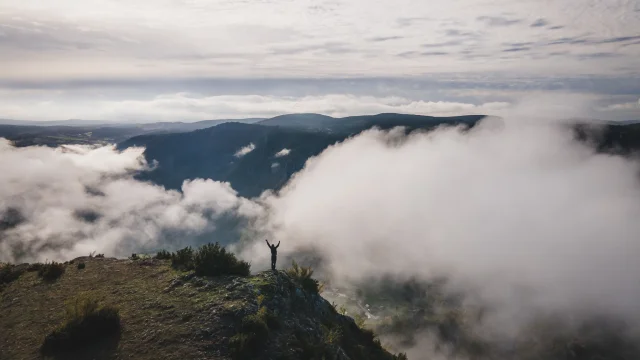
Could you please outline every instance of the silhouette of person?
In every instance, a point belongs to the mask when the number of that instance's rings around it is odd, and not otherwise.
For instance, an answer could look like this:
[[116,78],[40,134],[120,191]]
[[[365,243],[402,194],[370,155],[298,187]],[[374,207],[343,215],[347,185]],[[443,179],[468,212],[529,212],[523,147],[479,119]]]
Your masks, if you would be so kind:
[[276,268],[277,252],[277,248],[278,248],[280,244],[280,240],[277,245],[273,245],[269,243],[267,239],[265,239],[265,240],[271,251],[271,264],[272,270],[275,270]]

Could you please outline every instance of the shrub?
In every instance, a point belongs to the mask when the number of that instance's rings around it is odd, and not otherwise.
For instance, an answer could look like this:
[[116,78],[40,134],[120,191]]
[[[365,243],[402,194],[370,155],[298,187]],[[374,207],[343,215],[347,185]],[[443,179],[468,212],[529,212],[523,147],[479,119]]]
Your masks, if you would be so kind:
[[13,281],[17,279],[21,274],[21,273],[17,271],[16,272],[17,268],[15,265],[9,264],[1,264],[0,267],[0,284],[3,283],[8,283]]
[[65,318],[65,322],[51,332],[45,339],[40,351],[46,355],[75,350],[93,342],[118,333],[120,329],[120,318],[118,309],[108,306],[101,307],[95,298],[88,296],[79,296],[67,303]]
[[169,252],[165,250],[160,250],[162,251],[158,251],[155,257],[156,259],[163,260],[167,260],[172,259],[172,253]]
[[305,290],[312,293],[317,294],[322,290],[320,283],[316,280],[312,278],[313,273],[313,269],[310,267],[306,267],[300,266],[292,259],[292,267],[286,270],[286,273]]
[[336,327],[330,329],[325,326],[322,326],[322,327],[324,342],[331,345],[334,344],[338,344],[341,342],[342,338],[342,332],[340,328]]
[[85,268],[86,266],[84,262],[79,262],[77,266],[77,269],[81,270]]
[[200,247],[195,253],[193,258],[194,266],[197,275],[202,276],[236,275],[243,276],[248,276],[250,273],[250,264],[242,260],[238,260],[233,253],[227,252],[225,248],[221,247],[219,243],[207,244]]
[[141,258],[135,253],[132,253],[132,255],[130,257],[131,260],[137,260]]
[[57,280],[65,271],[65,264],[59,263],[52,261],[51,263],[47,263],[43,264],[38,270],[38,276],[44,280],[50,282]]
[[190,247],[186,247],[186,248],[179,250],[175,253],[171,255],[172,265],[174,268],[178,268],[186,270],[193,270],[193,249]]
[[97,258],[104,258],[104,254],[98,254],[94,256]]
[[10,264],[0,264],[0,291],[3,290],[4,286],[9,283],[18,279],[27,269],[26,267],[22,266],[18,266]]

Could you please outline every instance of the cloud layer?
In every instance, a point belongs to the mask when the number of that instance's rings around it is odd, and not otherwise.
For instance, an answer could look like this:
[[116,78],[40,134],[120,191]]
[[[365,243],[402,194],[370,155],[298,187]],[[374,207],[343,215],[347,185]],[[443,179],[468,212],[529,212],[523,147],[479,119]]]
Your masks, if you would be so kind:
[[[26,0],[15,3],[0,2],[0,49],[4,56],[0,78],[33,78],[101,76],[161,76],[168,73],[194,75],[248,77],[265,76],[414,76],[436,72],[503,71],[544,74],[627,73],[639,51],[637,34],[632,31],[640,22],[637,1],[570,0],[543,3],[526,0],[465,0],[453,3],[443,0],[427,3],[411,0],[372,2],[360,0],[321,1],[313,4],[280,0],[257,3],[135,0],[126,4],[113,0],[102,0],[90,3],[62,0],[53,5],[33,0]],[[417,59],[399,56],[420,48],[424,44],[438,44],[440,56],[425,54]],[[509,43],[528,43],[527,51],[516,58],[502,53]],[[617,53],[619,58],[582,60],[578,56],[593,53]],[[41,66],[46,58],[47,66]]]
[[[314,248],[326,257],[330,271],[339,279],[351,278],[360,279],[387,273],[428,278],[445,273],[461,288],[474,290],[480,298],[500,308],[500,321],[515,322],[527,320],[540,309],[564,311],[568,314],[596,311],[621,315],[625,318],[638,320],[640,291],[635,275],[640,269],[635,259],[640,255],[640,224],[635,220],[640,213],[640,185],[637,178],[639,164],[623,158],[599,154],[573,140],[571,134],[556,124],[542,124],[514,119],[502,127],[487,123],[467,134],[457,129],[444,129],[428,134],[415,134],[407,137],[401,132],[370,131],[329,149],[313,160],[278,194],[262,197],[269,215],[262,226],[273,241],[282,241],[282,252]],[[264,256],[263,245],[258,243],[246,256]]]
[[[321,100],[304,98],[308,95],[325,97],[331,102],[336,94],[373,98],[357,100],[354,109],[379,98],[399,97],[422,102],[415,111],[440,111],[441,103],[454,103],[461,112],[471,105],[481,108],[486,103],[517,101],[518,91],[567,90],[580,93],[598,93],[603,107],[637,100],[640,75],[636,63],[640,53],[640,38],[635,30],[640,26],[639,2],[620,0],[570,0],[541,2],[529,0],[396,1],[324,0],[315,3],[272,0],[266,2],[137,0],[125,3],[114,0],[87,2],[61,0],[54,3],[26,0],[18,2],[0,1],[0,94],[0,118],[33,120],[79,118],[129,120],[198,120],[235,116],[240,117],[295,112],[299,108],[344,115],[345,109],[318,104]],[[600,115],[606,119],[632,119],[640,116],[639,109],[612,107]],[[269,90],[252,86],[240,92],[241,82],[277,79],[279,83]],[[471,92],[491,88],[488,96],[454,96],[445,89]],[[302,94],[295,82],[317,81],[313,94]],[[423,80],[439,75],[443,81],[416,88],[413,80]],[[208,79],[223,92],[202,91],[201,79]],[[382,98],[379,104],[365,106],[364,113],[390,107]],[[371,82],[377,79],[392,79],[365,89],[354,82]],[[276,96],[273,108],[261,103],[260,97]],[[343,81],[339,89],[322,81],[333,79]],[[161,90],[159,85],[167,81],[175,83],[171,90]],[[611,82],[609,86],[598,86],[604,76]],[[255,101],[259,109],[243,103]],[[23,86],[44,91],[24,91]],[[116,84],[122,88],[110,92]],[[219,95],[232,98],[210,98]],[[615,93],[619,98],[606,97]]]
[[77,146],[54,149],[42,147],[15,148],[4,139],[0,139],[0,167],[4,170],[0,176],[0,261],[30,261],[65,260],[95,252],[124,257],[142,249],[153,250],[163,246],[173,247],[175,238],[194,238],[198,235],[215,229],[215,220],[226,214],[251,214],[254,205],[238,197],[229,184],[200,179],[184,182],[181,193],[132,179],[133,173],[146,167],[142,153],[143,149],[133,148],[118,153],[113,147],[92,148]]
[[396,96],[382,97],[335,94],[316,96],[293,97],[286,96],[235,95],[205,96],[197,94],[179,93],[158,96],[149,100],[102,101],[83,104],[80,100],[70,107],[67,103],[41,102],[29,107],[18,102],[0,101],[0,112],[8,118],[48,120],[74,118],[101,120],[162,121],[174,120],[191,121],[206,119],[218,119],[248,117],[270,117],[288,113],[320,113],[337,117],[388,112],[434,115],[491,114],[507,109],[510,104],[506,102],[489,102],[480,104],[446,101],[431,101],[413,100]]

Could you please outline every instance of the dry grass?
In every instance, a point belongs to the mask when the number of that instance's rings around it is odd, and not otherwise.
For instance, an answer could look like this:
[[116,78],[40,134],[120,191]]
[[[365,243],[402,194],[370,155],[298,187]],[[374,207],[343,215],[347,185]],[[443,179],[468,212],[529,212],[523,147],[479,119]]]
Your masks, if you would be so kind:
[[[229,320],[216,318],[221,311],[230,301],[217,301],[225,296],[225,286],[231,282],[231,278],[213,279],[220,284],[210,291],[199,291],[193,287],[179,286],[169,291],[165,290],[181,273],[171,268],[169,261],[153,260],[154,266],[142,266],[136,263],[107,258],[85,257],[77,260],[86,263],[86,269],[79,271],[67,271],[53,283],[44,282],[38,278],[36,272],[26,272],[17,279],[7,284],[5,290],[0,293],[0,359],[31,359],[40,358],[39,349],[47,335],[67,321],[67,306],[80,292],[89,291],[100,303],[118,308],[122,325],[119,341],[95,349],[95,353],[86,356],[96,359],[126,358],[145,359],[180,359],[217,358],[211,352],[226,346],[220,343],[220,338],[232,336],[224,327]],[[94,306],[90,302],[79,306],[77,314],[86,312]],[[210,336],[193,340],[201,329],[209,329]]]

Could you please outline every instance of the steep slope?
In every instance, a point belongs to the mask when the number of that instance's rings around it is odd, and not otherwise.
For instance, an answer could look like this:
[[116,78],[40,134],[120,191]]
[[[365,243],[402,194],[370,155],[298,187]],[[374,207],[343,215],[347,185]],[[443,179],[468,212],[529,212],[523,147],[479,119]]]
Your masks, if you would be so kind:
[[[391,360],[396,358],[384,350],[369,331],[360,329],[351,318],[341,315],[323,298],[300,287],[286,273],[267,271],[247,277],[228,276],[198,277],[192,272],[180,272],[171,268],[168,260],[147,259],[125,260],[107,258],[83,257],[65,265],[64,274],[54,282],[45,282],[37,277],[35,272],[25,272],[0,290],[0,359],[27,359],[40,358],[39,349],[48,333],[64,320],[65,301],[70,301],[83,292],[89,293],[101,302],[119,309],[122,327],[120,333],[59,357],[78,359],[265,359],[370,359]],[[242,339],[249,319],[268,315],[268,323],[251,343],[243,344],[236,339]],[[86,265],[82,270],[76,267],[81,261]]]
[[[256,196],[266,189],[275,189],[283,185],[291,175],[300,170],[309,157],[317,155],[328,146],[345,137],[321,132],[311,132],[275,127],[233,123],[227,123],[215,127],[187,133],[154,135],[135,137],[123,143],[118,147],[142,146],[146,147],[145,156],[150,163],[158,161],[156,170],[139,175],[142,179],[151,181],[169,188],[179,189],[185,179],[208,178],[221,181],[229,181],[242,196]],[[256,148],[242,156],[235,156],[240,149],[251,144]],[[287,155],[277,154],[285,149],[291,150]]]

